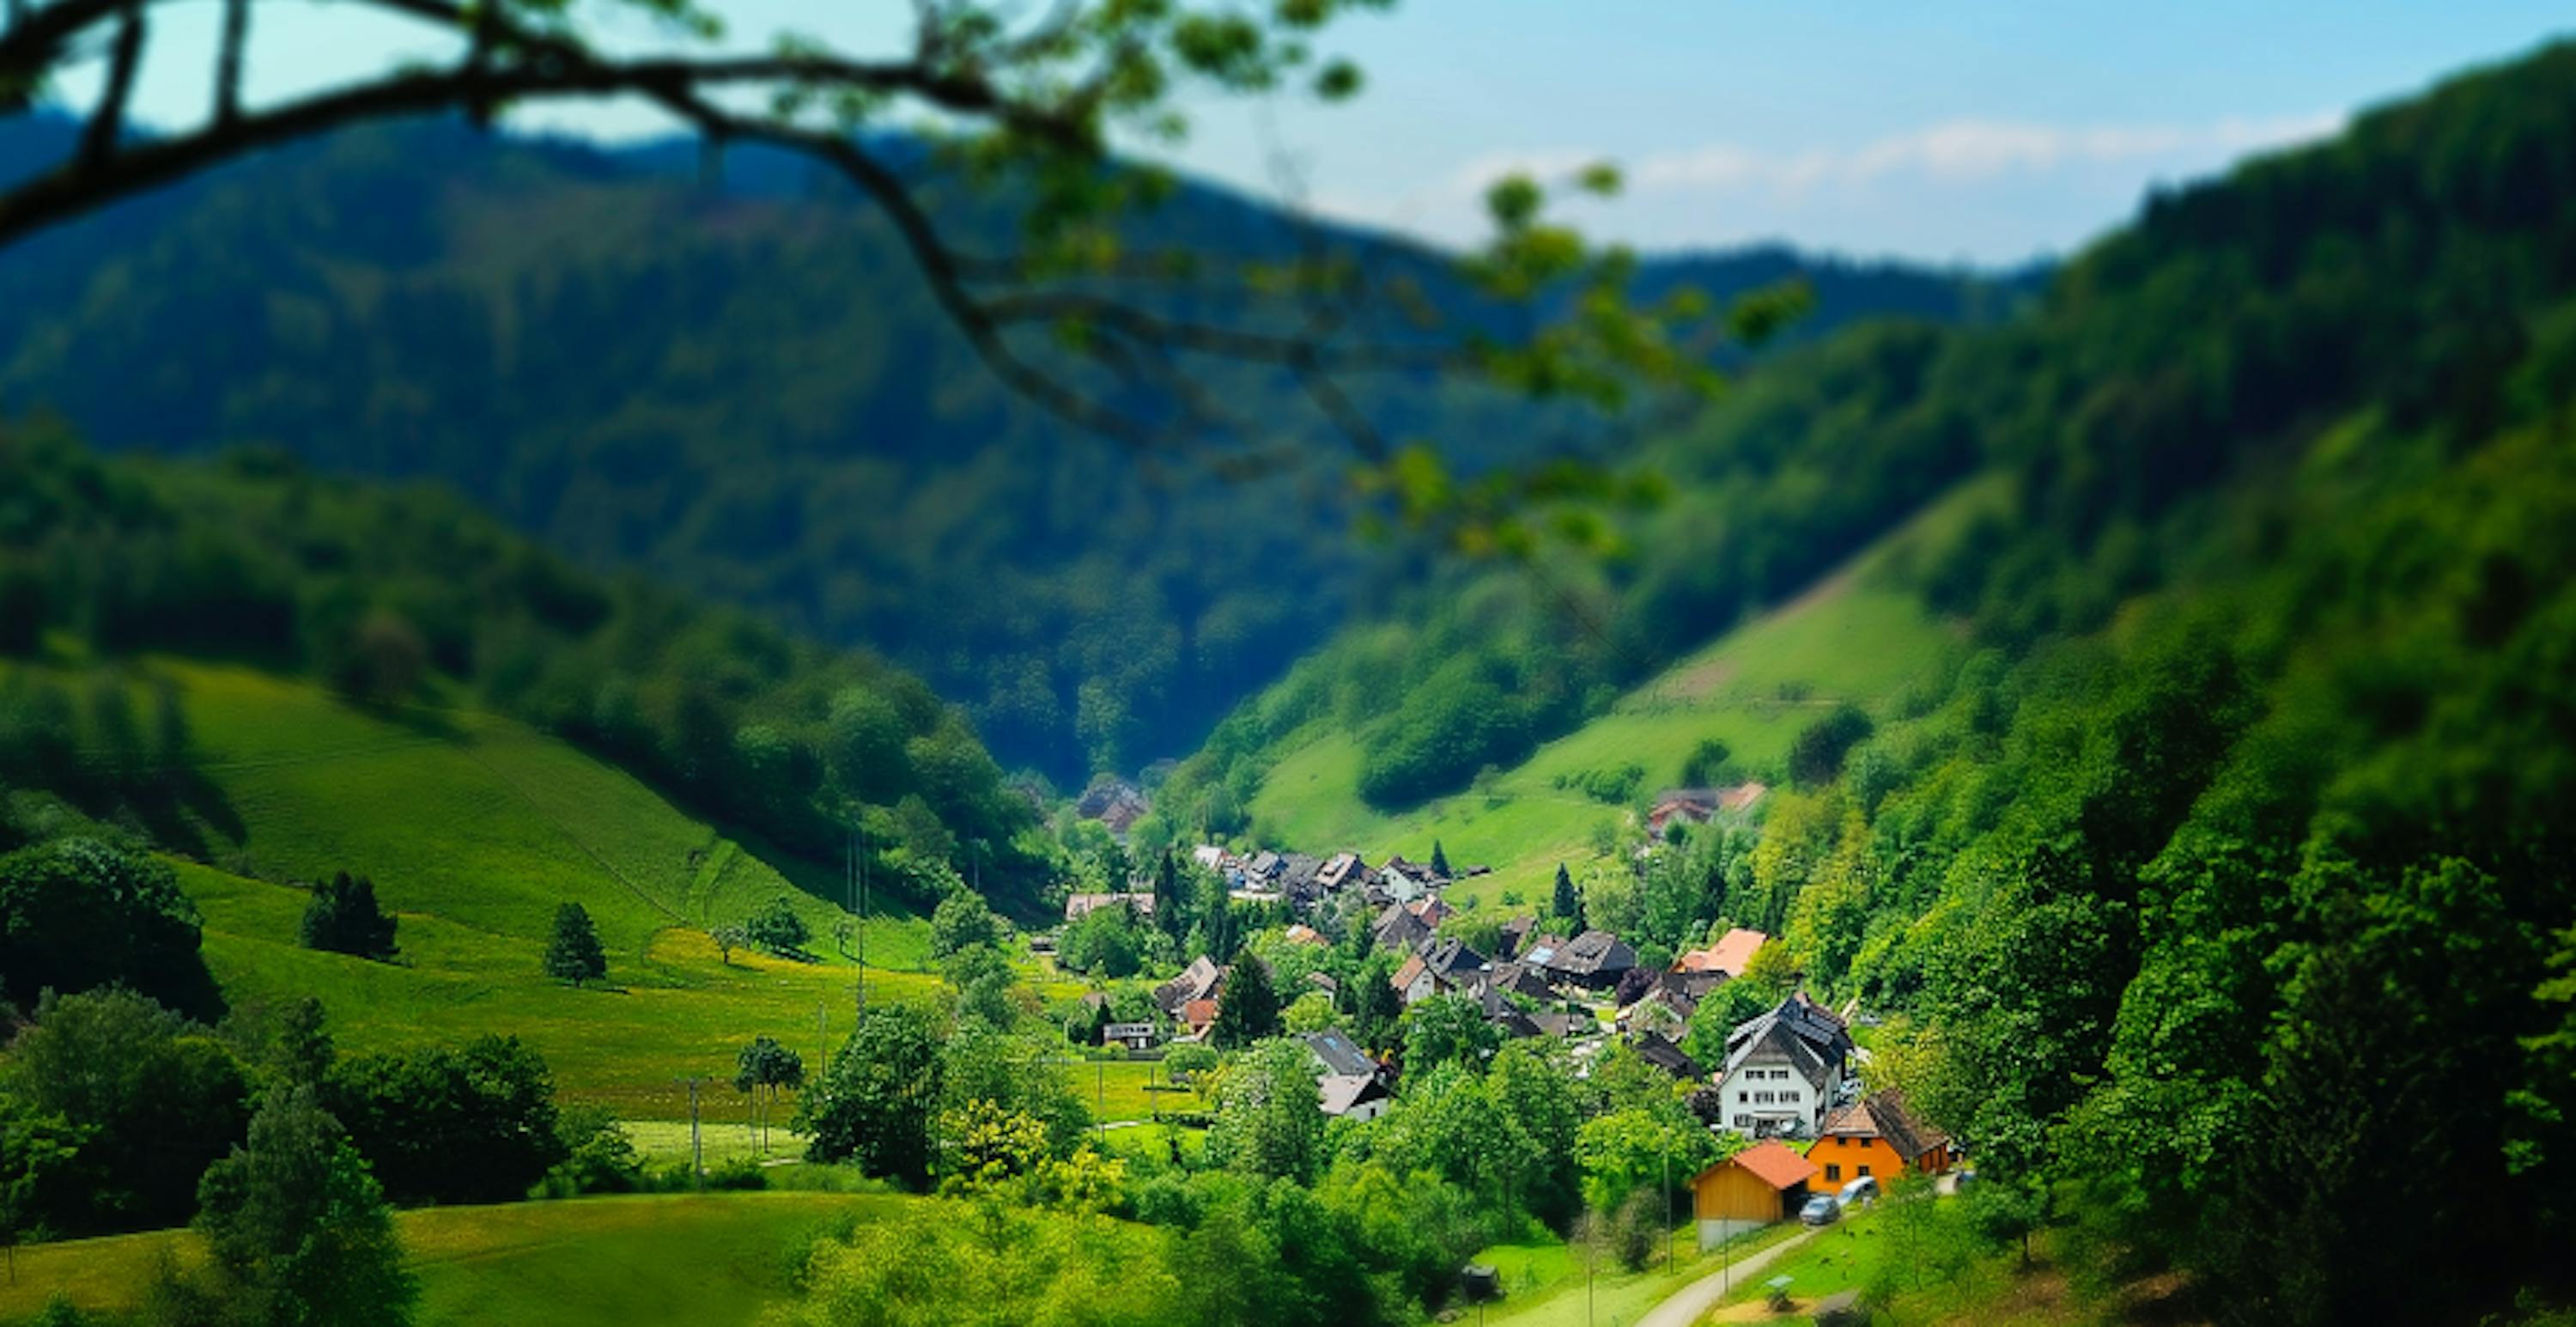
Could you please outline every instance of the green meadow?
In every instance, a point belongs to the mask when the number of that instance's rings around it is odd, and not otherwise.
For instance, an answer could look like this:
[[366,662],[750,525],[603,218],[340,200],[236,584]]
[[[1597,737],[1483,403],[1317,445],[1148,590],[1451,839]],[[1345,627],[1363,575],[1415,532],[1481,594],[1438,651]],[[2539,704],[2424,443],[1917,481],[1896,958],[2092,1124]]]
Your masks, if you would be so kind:
[[[875,1219],[922,1199],[784,1191],[718,1194],[593,1198],[569,1201],[422,1209],[398,1213],[395,1219],[423,1293],[420,1327],[473,1327],[541,1323],[562,1327],[653,1322],[744,1325],[790,1294],[794,1258],[813,1238],[855,1221]],[[18,1251],[16,1277],[0,1287],[0,1318],[15,1320],[35,1314],[57,1292],[83,1310],[117,1312],[133,1308],[160,1258],[201,1258],[197,1237],[185,1231],[164,1231],[33,1246]]]
[[[178,682],[200,767],[218,794],[197,825],[214,865],[177,862],[181,883],[204,912],[206,961],[235,1005],[319,995],[341,1048],[361,1052],[496,1032],[520,1035],[545,1054],[566,1100],[603,1103],[634,1119],[685,1120],[688,1076],[712,1077],[705,1109],[725,1120],[740,1106],[729,1087],[736,1049],[757,1033],[778,1037],[815,1064],[848,1028],[861,970],[837,950],[837,873],[725,835],[619,770],[512,721],[464,710],[363,711],[310,686],[245,669],[154,661],[151,670]],[[369,876],[400,921],[398,959],[387,964],[309,950],[297,943],[304,882],[342,869]],[[878,900],[865,927],[869,999],[921,999],[936,990],[924,919]],[[740,950],[723,962],[706,932],[782,895],[810,922],[818,962],[792,962]],[[540,957],[556,906],[578,901],[591,913],[611,954],[607,982],[578,990],[543,976]]]

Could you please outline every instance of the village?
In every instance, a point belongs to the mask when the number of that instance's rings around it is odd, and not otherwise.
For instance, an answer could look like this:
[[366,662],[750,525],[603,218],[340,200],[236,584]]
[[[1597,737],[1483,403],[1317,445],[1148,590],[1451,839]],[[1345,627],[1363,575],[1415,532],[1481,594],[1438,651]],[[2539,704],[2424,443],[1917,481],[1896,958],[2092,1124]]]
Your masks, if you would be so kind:
[[[1958,1178],[1963,1159],[1950,1138],[1917,1115],[1900,1088],[1865,1089],[1862,1070],[1870,1055],[1853,1037],[1858,1001],[1830,1009],[1781,972],[1783,948],[1762,931],[1729,924],[1665,963],[1646,963],[1629,939],[1580,921],[1583,906],[1560,871],[1559,898],[1473,929],[1446,897],[1455,883],[1485,873],[1480,866],[1453,870],[1436,845],[1431,862],[1392,856],[1375,865],[1348,849],[1324,856],[1200,843],[1186,852],[1189,875],[1222,887],[1229,911],[1274,919],[1227,962],[1203,951],[1152,985],[1146,1009],[1092,992],[1068,1021],[1069,1036],[1150,1058],[1182,1046],[1225,1046],[1228,991],[1249,975],[1263,989],[1262,1003],[1364,1013],[1374,1005],[1401,1017],[1437,1000],[1472,1011],[1488,1049],[1527,1038],[1559,1043],[1580,1078],[1616,1046],[1663,1073],[1722,1155],[1688,1182],[1698,1241],[1703,1249],[1781,1222],[1832,1223],[1848,1208],[1871,1203],[1902,1176]],[[1276,1029],[1301,1040],[1312,1062],[1321,1110],[1328,1119],[1363,1124],[1392,1110],[1404,1082],[1403,1046],[1364,1047],[1342,1020],[1301,1029],[1292,1017]],[[1754,783],[1727,789],[1672,789],[1651,800],[1646,854],[1698,827],[1744,813],[1765,790]],[[1148,929],[1174,887],[1168,866],[1162,879],[1139,875],[1127,891],[1070,894],[1062,911],[1067,928],[1104,913]],[[1374,959],[1385,990],[1348,990],[1319,957],[1340,949]],[[1135,801],[1111,797],[1097,807],[1115,829],[1139,809]],[[1744,1015],[1725,1023],[1721,1042],[1692,1030],[1732,1004]],[[1746,991],[1788,989],[1742,1009]],[[1040,952],[1053,952],[1061,932],[1032,937]]]

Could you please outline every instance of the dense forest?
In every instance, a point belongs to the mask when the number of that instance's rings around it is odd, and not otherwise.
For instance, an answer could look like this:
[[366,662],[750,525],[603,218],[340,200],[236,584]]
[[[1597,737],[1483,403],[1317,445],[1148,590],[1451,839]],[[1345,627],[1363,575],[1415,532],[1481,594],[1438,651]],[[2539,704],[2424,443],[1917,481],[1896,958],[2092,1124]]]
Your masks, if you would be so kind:
[[[1062,424],[1007,392],[941,316],[874,211],[823,187],[807,163],[737,148],[710,182],[694,147],[645,147],[617,153],[421,124],[375,128],[277,152],[0,254],[0,308],[45,312],[0,323],[0,410],[57,412],[102,447],[194,451],[243,442],[280,444],[323,471],[440,479],[592,568],[634,568],[822,639],[880,650],[965,707],[1001,759],[1065,784],[1194,749],[1211,723],[1339,625],[1351,604],[1417,569],[1356,545],[1340,522],[1348,456],[1289,384],[1253,375],[1216,385],[1279,435],[1248,440],[1271,470],[1257,482],[1217,477],[1199,455],[1139,454]],[[1814,306],[1782,339],[1814,338],[1858,316],[1895,312],[1943,322],[1999,316],[2030,283],[1759,251],[1649,261],[1635,283],[1642,299],[1690,284],[1717,298],[1798,278]],[[1173,244],[1221,259],[1279,256],[1318,239],[1439,304],[1459,285],[1443,257],[1389,239],[1318,229],[1227,194],[1191,185],[1139,221],[1135,245]],[[1407,379],[1377,383],[1362,403],[1389,437],[1433,439],[1461,470],[1622,440],[1586,418]],[[0,129],[0,178],[57,156],[70,124],[32,116]],[[944,225],[1009,246],[1010,200],[943,194]]]
[[742,609],[707,607],[641,576],[599,578],[547,552],[439,488],[390,488],[318,475],[276,448],[231,452],[217,462],[177,464],[95,456],[56,428],[0,432],[0,465],[12,478],[0,501],[0,654],[28,661],[0,689],[0,787],[52,790],[91,815],[132,823],[172,849],[192,849],[188,736],[169,696],[148,715],[120,661],[157,652],[234,660],[318,679],[351,699],[435,731],[441,703],[493,707],[587,746],[690,804],[817,861],[839,860],[854,822],[870,850],[910,867],[924,901],[971,877],[1005,908],[1023,907],[1049,883],[1035,809],[986,752],[965,717],[916,678],[867,653],[819,648]]
[[1980,1164],[2120,1271],[2182,1268],[2221,1321],[2326,1323],[2475,1317],[2570,1246],[2576,1155],[2576,847],[2564,822],[2576,780],[2576,47],[2560,46],[2361,117],[2343,137],[2165,195],[2061,272],[2032,316],[1998,328],[1856,330],[1779,365],[1696,431],[1657,448],[1683,497],[1634,528],[1627,562],[1463,574],[1414,606],[1416,621],[1355,632],[1228,721],[1170,785],[1176,815],[1227,819],[1285,743],[1337,723],[1365,736],[1370,795],[1398,801],[1452,788],[1566,726],[1684,642],[1788,591],[1952,482],[1982,476],[1999,504],[1889,575],[1956,624],[1968,644],[1947,676],[1809,751],[1756,833],[1703,833],[1640,868],[1648,915],[1731,920],[1781,933],[1810,987],[1911,1015],[1880,1047]]

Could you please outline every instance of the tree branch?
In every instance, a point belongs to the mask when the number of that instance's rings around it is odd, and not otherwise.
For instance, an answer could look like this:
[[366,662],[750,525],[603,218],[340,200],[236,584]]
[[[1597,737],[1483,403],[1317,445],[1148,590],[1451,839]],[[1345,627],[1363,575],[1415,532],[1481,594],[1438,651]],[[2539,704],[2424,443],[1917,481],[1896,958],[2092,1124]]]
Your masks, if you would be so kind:
[[99,103],[85,129],[81,148],[80,169],[84,174],[94,173],[111,158],[122,135],[124,114],[131,97],[144,39],[144,20],[141,0],[129,0],[119,21],[107,81]]

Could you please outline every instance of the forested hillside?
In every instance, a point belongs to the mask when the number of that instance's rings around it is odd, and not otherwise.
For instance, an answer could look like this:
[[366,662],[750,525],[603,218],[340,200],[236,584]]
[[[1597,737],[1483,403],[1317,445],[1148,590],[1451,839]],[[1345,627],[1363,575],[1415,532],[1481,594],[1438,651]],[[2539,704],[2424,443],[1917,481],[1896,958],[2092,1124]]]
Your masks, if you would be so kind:
[[[431,124],[379,129],[283,150],[0,254],[0,411],[58,411],[101,446],[193,450],[244,441],[278,443],[325,471],[441,479],[592,568],[632,568],[824,639],[879,649],[964,706],[1004,760],[1065,782],[1192,749],[1212,722],[1334,628],[1382,564],[1347,536],[1338,504],[1347,459],[1286,384],[1250,379],[1223,384],[1292,447],[1293,464],[1256,482],[1213,477],[1193,455],[1141,456],[1062,424],[1007,392],[946,321],[876,215],[782,158],[737,149],[711,184],[693,147],[606,153]],[[1800,277],[1816,298],[1790,342],[1881,311],[1946,321],[1997,316],[2025,287],[1951,273],[1810,261],[1777,249],[1650,262],[1637,283],[1648,298],[1689,283],[1717,298]],[[1433,440],[1460,469],[1608,442],[1575,416],[1394,379],[1361,402],[1390,437]],[[1310,237],[1283,215],[1213,190],[1187,188],[1140,223],[1139,243],[1176,240],[1216,257],[1286,254]],[[1453,285],[1441,257],[1374,237],[1325,230],[1320,239],[1442,300]],[[15,120],[0,139],[0,176],[57,156],[67,123]],[[997,200],[951,200],[949,223],[1008,249],[1010,211]]]
[[440,489],[390,489],[316,475],[277,450],[235,452],[215,464],[98,458],[54,429],[1,433],[0,657],[20,660],[0,687],[0,785],[56,792],[88,814],[133,825],[172,851],[214,856],[231,815],[190,770],[190,732],[177,696],[142,687],[125,662],[151,653],[233,661],[313,681],[384,720],[436,734],[453,725],[441,705],[492,708],[579,744],[699,811],[820,864],[841,861],[853,818],[864,823],[866,848],[914,879],[916,897],[934,901],[953,880],[973,878],[1004,907],[1025,906],[1049,881],[1031,802],[1011,788],[964,718],[914,677],[864,652],[824,650],[740,609],[706,607],[642,577],[598,578],[544,551]]
[[1872,567],[1872,593],[1900,593],[1958,634],[1948,661],[1746,771],[1780,782],[1756,831],[1695,833],[1634,865],[1634,840],[1608,846],[1594,884],[1628,916],[1757,926],[1783,935],[1809,987],[1907,1017],[1878,1043],[1894,1074],[2037,1216],[2068,1223],[2112,1272],[2184,1271],[2203,1309],[2225,1322],[2466,1321],[2565,1271],[2576,1160],[2576,839],[2576,431],[2576,48],[2559,46],[2362,117],[2344,136],[2166,196],[2059,274],[2034,317],[1998,329],[1857,331],[1803,354],[1661,453],[1684,497],[1634,530],[1630,562],[1465,576],[1414,624],[1355,633],[1234,718],[1175,779],[1171,814],[1241,824],[1264,779],[1319,743],[1357,748],[1370,797],[1392,805],[1456,787],[1610,705],[1609,694],[1958,483],[1976,482],[1979,507]]

